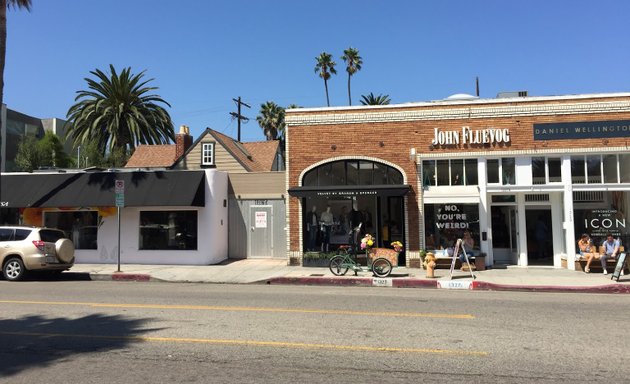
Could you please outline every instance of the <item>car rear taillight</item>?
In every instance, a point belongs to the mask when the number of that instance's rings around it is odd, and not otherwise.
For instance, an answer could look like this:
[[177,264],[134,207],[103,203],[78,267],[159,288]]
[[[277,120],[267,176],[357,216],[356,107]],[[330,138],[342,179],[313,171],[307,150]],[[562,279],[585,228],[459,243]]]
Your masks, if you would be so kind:
[[41,240],[32,240],[33,244],[41,251],[45,251],[45,242]]

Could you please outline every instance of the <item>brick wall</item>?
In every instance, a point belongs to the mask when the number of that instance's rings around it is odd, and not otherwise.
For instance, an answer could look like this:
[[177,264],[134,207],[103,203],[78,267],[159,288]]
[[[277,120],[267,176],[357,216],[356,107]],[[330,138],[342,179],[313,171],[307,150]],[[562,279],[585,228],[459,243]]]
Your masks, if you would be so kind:
[[[406,181],[413,189],[408,195],[408,251],[418,251],[421,230],[418,203],[417,169],[415,162],[409,159],[410,148],[415,148],[420,157],[431,156],[441,153],[461,155],[479,151],[481,157],[486,152],[524,151],[539,150],[561,152],[566,149],[581,148],[601,148],[607,146],[628,146],[629,138],[563,140],[533,141],[533,124],[538,123],[616,120],[630,120],[630,107],[620,111],[593,113],[587,111],[571,114],[541,114],[534,116],[506,116],[470,119],[462,118],[409,121],[386,121],[388,113],[406,111],[415,112],[437,108],[444,110],[451,108],[464,108],[461,104],[455,107],[440,105],[432,106],[390,108],[377,110],[380,122],[370,122],[363,118],[362,122],[354,124],[346,116],[376,112],[371,108],[335,110],[298,111],[289,115],[287,163],[288,167],[288,188],[300,185],[299,180],[301,172],[315,163],[341,156],[369,157],[390,162],[402,168],[406,175]],[[474,130],[490,128],[509,128],[511,143],[490,145],[473,145],[433,148],[430,144],[434,136],[434,129],[460,131],[464,125]],[[299,235],[299,212],[300,198],[289,197],[289,250],[300,252]],[[301,125],[290,122],[293,116],[333,116],[344,123]],[[630,96],[605,99],[579,99],[579,103],[630,102]],[[575,100],[537,101],[530,103],[537,106],[572,104]],[[488,108],[487,104],[470,104],[469,109]],[[498,104],[505,106],[517,105],[521,108],[527,102]]]

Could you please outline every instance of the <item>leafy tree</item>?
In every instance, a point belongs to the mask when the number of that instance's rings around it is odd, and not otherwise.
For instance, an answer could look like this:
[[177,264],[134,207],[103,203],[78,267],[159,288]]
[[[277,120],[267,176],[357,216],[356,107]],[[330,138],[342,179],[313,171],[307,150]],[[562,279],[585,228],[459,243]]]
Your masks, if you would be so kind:
[[354,48],[350,47],[344,51],[344,55],[340,58],[346,62],[346,70],[348,74],[348,89],[349,105],[352,105],[351,92],[351,77],[357,72],[361,70],[363,62],[358,50]]
[[124,166],[132,154],[125,151],[121,148],[117,148],[110,152],[103,154],[101,149],[96,141],[92,141],[90,142],[84,142],[81,147],[80,158],[81,156],[79,168],[99,167],[100,168],[116,168]]
[[4,74],[6,53],[7,29],[7,8],[25,9],[30,12],[31,4],[31,0],[1,0],[0,3],[0,106],[2,105],[3,101]]
[[15,160],[16,164],[20,170],[31,172],[42,167],[47,167],[68,168],[74,166],[74,161],[69,155],[65,153],[61,139],[51,131],[47,131],[42,139],[38,139],[37,137],[30,135],[25,136],[19,144]]
[[15,163],[19,170],[29,172],[39,168],[42,164],[41,157],[41,153],[37,144],[39,140],[35,136],[27,135],[21,141],[18,145],[17,153],[15,159]]
[[324,80],[326,96],[327,106],[330,106],[328,90],[327,82],[331,75],[337,73],[335,69],[336,64],[332,59],[332,55],[323,51],[319,56],[316,57],[316,61],[315,72]]
[[67,114],[69,125],[66,136],[72,138],[76,146],[87,142],[96,142],[102,153],[113,153],[117,147],[127,153],[139,144],[164,144],[175,140],[173,124],[169,114],[160,104],[171,106],[158,95],[149,93],[159,88],[146,85],[154,79],[144,80],[145,70],[135,75],[131,73],[131,68],[124,68],[119,75],[111,64],[109,76],[99,69],[89,72],[98,79],[85,78],[88,85],[89,90],[77,91],[76,102],[69,110]]
[[380,94],[376,96],[371,92],[370,94],[366,95],[362,95],[360,101],[362,105],[386,105],[390,104],[391,100],[390,101],[389,95],[384,95]]
[[41,153],[42,166],[51,166],[61,168],[68,168],[74,165],[74,161],[64,150],[63,144],[59,136],[50,131],[46,131],[44,137],[38,141],[38,146]]
[[262,129],[268,141],[271,140],[281,139],[284,135],[285,124],[284,120],[285,116],[285,110],[271,100],[261,104],[259,115],[255,118]]

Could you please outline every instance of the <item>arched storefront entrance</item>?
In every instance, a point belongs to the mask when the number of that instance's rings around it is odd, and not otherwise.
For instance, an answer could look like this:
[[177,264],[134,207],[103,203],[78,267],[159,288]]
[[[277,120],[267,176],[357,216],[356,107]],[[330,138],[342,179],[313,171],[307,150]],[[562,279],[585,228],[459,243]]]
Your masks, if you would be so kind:
[[[341,245],[348,244],[350,230],[361,222],[361,235],[368,233],[374,236],[379,247],[389,247],[391,242],[399,241],[405,244],[405,202],[404,195],[411,189],[404,182],[403,173],[394,167],[377,161],[354,159],[348,159],[329,162],[316,166],[303,174],[301,186],[288,189],[289,195],[301,198],[302,216],[302,252],[334,252]],[[399,265],[405,265],[404,251],[400,256]]]

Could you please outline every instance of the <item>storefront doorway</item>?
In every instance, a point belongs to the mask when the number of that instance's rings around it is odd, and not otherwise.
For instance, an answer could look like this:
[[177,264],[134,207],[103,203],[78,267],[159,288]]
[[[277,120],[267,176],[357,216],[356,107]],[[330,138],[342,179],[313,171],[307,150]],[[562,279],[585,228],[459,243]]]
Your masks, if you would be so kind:
[[500,206],[495,205],[491,207],[492,248],[494,265],[510,265],[517,264],[519,252],[518,247],[518,230],[517,207],[512,205]]
[[528,207],[526,210],[526,221],[527,251],[528,265],[550,266],[554,266],[554,261],[553,240],[551,235],[553,226],[552,220],[551,207]]

